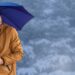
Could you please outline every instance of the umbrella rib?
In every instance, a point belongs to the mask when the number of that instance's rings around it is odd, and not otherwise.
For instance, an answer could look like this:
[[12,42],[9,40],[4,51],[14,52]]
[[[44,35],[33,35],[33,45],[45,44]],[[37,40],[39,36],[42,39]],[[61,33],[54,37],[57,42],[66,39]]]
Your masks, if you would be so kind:
[[12,20],[3,13],[3,15],[16,25],[19,29],[20,28],[17,24],[12,21],[14,20]]

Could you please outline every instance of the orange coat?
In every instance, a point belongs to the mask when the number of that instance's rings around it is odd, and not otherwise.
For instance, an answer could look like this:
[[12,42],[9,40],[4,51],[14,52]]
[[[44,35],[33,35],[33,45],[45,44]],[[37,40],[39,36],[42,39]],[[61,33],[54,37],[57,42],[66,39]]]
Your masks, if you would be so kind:
[[16,29],[4,23],[1,30],[0,35],[0,57],[3,59],[4,63],[5,64],[0,65],[0,75],[16,75],[16,63],[17,61],[21,61],[22,58],[24,54],[21,44],[21,41],[20,40],[17,32]]

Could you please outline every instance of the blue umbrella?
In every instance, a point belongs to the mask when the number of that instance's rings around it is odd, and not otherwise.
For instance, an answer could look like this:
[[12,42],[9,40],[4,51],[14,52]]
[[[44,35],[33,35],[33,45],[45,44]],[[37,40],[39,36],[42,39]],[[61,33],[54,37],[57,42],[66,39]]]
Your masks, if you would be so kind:
[[16,28],[17,30],[21,30],[26,23],[34,17],[21,5],[15,4],[17,3],[5,2],[0,2],[0,15],[2,16],[3,22],[7,23],[7,24],[12,26]]

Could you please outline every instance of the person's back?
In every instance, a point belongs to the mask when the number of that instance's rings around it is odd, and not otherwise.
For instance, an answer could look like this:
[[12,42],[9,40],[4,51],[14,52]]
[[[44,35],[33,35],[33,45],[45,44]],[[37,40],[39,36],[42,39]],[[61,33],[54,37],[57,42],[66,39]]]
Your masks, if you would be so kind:
[[16,63],[17,61],[21,61],[22,58],[24,54],[21,44],[21,42],[19,38],[18,34],[15,28],[11,26],[7,25],[9,24],[2,23],[2,26],[0,26],[0,31],[1,29],[0,34],[0,75],[16,75]]

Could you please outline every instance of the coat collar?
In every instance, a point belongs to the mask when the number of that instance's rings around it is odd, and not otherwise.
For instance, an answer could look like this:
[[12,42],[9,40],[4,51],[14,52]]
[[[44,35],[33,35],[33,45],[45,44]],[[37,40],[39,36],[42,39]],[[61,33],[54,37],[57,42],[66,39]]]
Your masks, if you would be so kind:
[[5,27],[5,23],[3,23],[1,29],[0,28],[0,33],[2,33],[4,31]]

